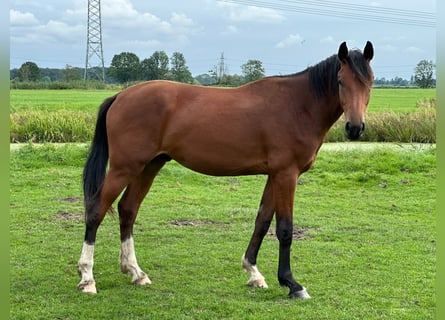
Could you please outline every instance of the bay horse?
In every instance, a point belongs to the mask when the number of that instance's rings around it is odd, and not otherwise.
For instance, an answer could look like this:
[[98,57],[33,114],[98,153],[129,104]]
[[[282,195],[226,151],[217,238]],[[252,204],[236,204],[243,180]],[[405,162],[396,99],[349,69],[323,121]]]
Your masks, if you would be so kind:
[[99,109],[95,132],[83,174],[83,181],[86,230],[78,268],[81,279],[77,289],[92,294],[97,293],[93,272],[93,259],[97,230],[107,212],[121,192],[125,190],[118,204],[120,228],[120,267],[122,272],[130,275],[134,284],[144,285],[152,282],[138,265],[134,248],[133,227],[140,206],[158,173],[165,163],[173,159],[187,168],[206,175],[227,176],[262,174],[268,176],[264,189],[252,236],[242,260],[242,266],[251,276],[247,284],[253,287],[268,288],[266,283],[256,264],[258,252],[275,213],[276,219],[276,234],[279,241],[278,278],[280,285],[289,287],[289,298],[310,298],[305,288],[294,279],[290,265],[290,252],[292,240],[294,196],[298,177],[312,166],[327,131],[345,113],[345,132],[348,139],[357,140],[365,129],[365,113],[369,100],[374,77],[370,64],[374,54],[373,45],[368,41],[363,51],[348,49],[345,41],[339,46],[338,53],[303,71],[292,75],[267,77],[232,89],[205,87],[166,81],[150,81],[132,86],[105,100]]

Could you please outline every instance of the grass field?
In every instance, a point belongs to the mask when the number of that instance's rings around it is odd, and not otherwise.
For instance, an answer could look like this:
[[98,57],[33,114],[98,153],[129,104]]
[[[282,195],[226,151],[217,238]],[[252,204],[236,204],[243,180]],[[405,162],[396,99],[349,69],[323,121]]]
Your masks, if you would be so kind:
[[[98,107],[105,98],[116,93],[116,91],[86,90],[11,90],[10,137],[10,142],[86,142],[91,141]],[[367,129],[362,139],[367,141],[384,142],[411,142],[436,143],[436,122],[435,89],[386,89],[376,88],[373,92],[367,118]],[[339,120],[331,129],[324,140],[331,142],[340,142],[345,141],[343,120]]]
[[391,89],[389,88],[375,88],[372,90],[372,94],[368,110],[370,112],[411,112],[415,111],[418,104],[422,101],[436,98],[436,89],[400,88]]
[[99,293],[95,296],[83,295],[75,289],[79,280],[76,270],[84,232],[80,179],[87,150],[86,146],[62,145],[26,146],[12,152],[10,158],[10,319],[317,319],[435,319],[436,230],[435,226],[436,170],[435,147],[399,146],[391,145],[361,148],[322,148],[313,169],[301,177],[297,190],[295,208],[295,225],[300,228],[302,239],[294,241],[291,261],[295,277],[306,287],[313,298],[305,301],[294,301],[287,298],[287,289],[279,287],[276,279],[278,242],[273,235],[266,236],[257,262],[269,285],[269,290],[252,289],[246,286],[247,276],[241,269],[241,258],[250,237],[265,177],[261,176],[228,178],[222,177],[215,178],[196,174],[172,162],[162,170],[142,208],[135,226],[135,239],[139,263],[154,282],[150,287],[134,287],[128,278],[120,273],[118,262],[119,248],[118,217],[108,215],[99,230],[95,258],[95,275]]
[[[10,90],[10,108],[11,112],[29,111],[33,110],[52,111],[63,109],[73,111],[87,111],[96,112],[101,102],[107,97],[116,93],[118,91],[102,90]],[[391,111],[394,112],[411,112],[416,110],[417,103],[425,99],[431,99],[436,97],[436,89],[393,89],[373,88],[372,95],[368,111],[373,112]]]
[[60,110],[79,111],[97,112],[99,106],[106,97],[111,96],[118,91],[102,90],[10,90],[10,112],[39,111],[56,111]]

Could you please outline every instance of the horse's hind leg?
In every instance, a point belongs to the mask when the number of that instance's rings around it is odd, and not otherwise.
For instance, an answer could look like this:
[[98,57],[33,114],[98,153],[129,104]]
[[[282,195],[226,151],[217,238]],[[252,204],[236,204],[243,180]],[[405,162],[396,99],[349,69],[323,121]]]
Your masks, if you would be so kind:
[[78,272],[81,278],[81,280],[77,287],[82,292],[95,294],[97,292],[93,275],[94,255],[94,249],[97,231],[99,226],[112,204],[128,183],[129,179],[129,175],[110,168],[110,169],[106,177],[101,191],[99,195],[92,205],[87,205],[86,224],[86,228],[84,241],[80,258],[78,264]]
[[264,190],[255,224],[255,228],[246,252],[243,257],[243,269],[250,274],[250,278],[247,283],[249,286],[262,288],[266,288],[268,287],[263,275],[259,271],[256,265],[256,261],[259,250],[264,237],[269,229],[274,212],[274,203],[273,188],[270,177],[267,182]]
[[163,156],[159,156],[146,165],[146,166],[140,175],[135,178],[128,186],[118,205],[120,221],[121,243],[120,261],[121,271],[126,274],[131,275],[133,283],[141,285],[150,284],[151,281],[138,265],[134,248],[133,231],[133,226],[140,206],[143,200],[150,188],[156,175],[168,159]]

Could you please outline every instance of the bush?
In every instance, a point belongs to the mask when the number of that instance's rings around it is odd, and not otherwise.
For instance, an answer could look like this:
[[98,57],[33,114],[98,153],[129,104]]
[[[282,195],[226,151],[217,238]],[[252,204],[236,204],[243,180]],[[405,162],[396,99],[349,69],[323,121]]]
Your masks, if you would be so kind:
[[91,140],[93,136],[96,116],[95,114],[88,112],[72,111],[63,110],[55,112],[29,111],[20,113],[14,113],[10,114],[10,142],[34,142],[38,143],[47,142],[86,142]]
[[30,82],[23,82],[12,80],[10,83],[10,89],[52,89],[56,90],[79,89],[92,89],[96,90],[107,89],[111,87],[117,87],[115,86],[106,84],[102,82],[98,81],[92,81],[90,80],[86,82],[82,80],[74,81],[52,81]]
[[[86,142],[91,141],[94,132],[96,113],[76,111],[61,110],[52,112],[34,111],[17,112],[10,114],[10,142],[33,142],[37,143],[50,142]],[[434,108],[419,108],[417,112],[403,113],[368,113],[366,123],[366,130],[361,140],[373,142],[405,142],[436,143],[436,113]],[[327,142],[343,142],[347,140],[344,133],[344,122],[342,118],[334,124],[324,140]]]
[[[366,129],[364,134],[361,139],[362,141],[377,142],[403,142],[436,143],[436,112],[435,108],[419,108],[417,112],[403,113],[383,112],[367,114],[366,125]],[[344,133],[344,121],[341,119],[334,124],[328,133],[325,139],[326,142],[341,142],[347,140]]]

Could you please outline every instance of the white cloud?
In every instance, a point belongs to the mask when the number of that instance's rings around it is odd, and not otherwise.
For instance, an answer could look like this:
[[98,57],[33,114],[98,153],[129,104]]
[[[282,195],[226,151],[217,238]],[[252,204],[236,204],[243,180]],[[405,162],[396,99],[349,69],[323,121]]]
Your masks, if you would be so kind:
[[406,48],[406,51],[410,53],[415,53],[415,54],[419,53],[423,53],[424,51],[423,49],[413,46],[409,46],[411,47]]
[[230,3],[218,2],[218,6],[223,8],[227,10],[226,16],[229,20],[237,22],[251,22],[272,23],[281,22],[286,19],[284,15],[278,11],[272,9],[253,6],[249,6],[234,4]]
[[85,26],[81,25],[69,25],[60,21],[50,20],[46,25],[37,25],[26,28],[19,33],[15,33],[11,35],[11,42],[23,44],[38,44],[42,45],[50,43],[66,43],[68,40],[70,44],[78,42],[85,34]]
[[275,45],[275,48],[283,49],[284,48],[289,48],[289,47],[297,45],[301,45],[301,44],[304,39],[298,34],[289,34],[285,39],[279,42]]
[[189,37],[200,31],[200,29],[193,20],[184,13],[172,12],[166,20],[149,12],[137,11],[130,0],[109,0],[104,2],[102,7],[103,23],[104,28],[107,27],[108,33],[113,35],[114,39],[121,37],[126,37],[125,41],[135,40],[131,43],[138,44],[147,44],[164,43],[168,41],[173,41],[183,43],[189,41]]
[[229,25],[220,33],[223,35],[230,35],[239,33],[239,31],[237,27],[233,25]]
[[131,19],[135,18],[139,16],[138,12],[135,10],[130,0],[109,0],[107,1],[103,1],[101,5],[101,12],[103,15],[105,17],[121,19]]
[[123,47],[129,46],[128,47],[148,48],[152,49],[155,48],[159,48],[159,47],[161,44],[162,43],[158,40],[131,40],[123,42]]
[[50,20],[46,25],[39,27],[42,32],[52,37],[57,41],[68,41],[79,36],[83,36],[86,30],[85,26],[81,25],[69,25],[64,22],[60,21]]
[[15,10],[11,9],[10,12],[10,24],[13,26],[25,26],[34,25],[38,24],[38,21],[32,13],[26,12],[22,12]]
[[329,35],[330,36],[328,36],[324,38],[320,39],[320,43],[323,44],[337,44],[337,41],[333,38],[335,37],[333,37]]
[[397,47],[393,45],[389,44],[388,44],[381,46],[381,50],[384,52],[390,52],[392,53],[397,51]]

